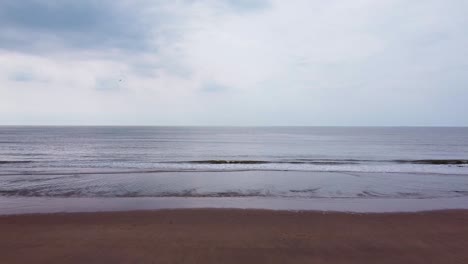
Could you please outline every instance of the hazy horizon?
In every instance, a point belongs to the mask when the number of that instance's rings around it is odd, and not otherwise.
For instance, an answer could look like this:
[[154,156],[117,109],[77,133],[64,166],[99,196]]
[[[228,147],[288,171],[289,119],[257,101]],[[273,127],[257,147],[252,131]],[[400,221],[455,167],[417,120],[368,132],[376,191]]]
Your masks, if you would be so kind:
[[222,128],[282,128],[280,127],[289,128],[302,128],[300,127],[307,128],[467,128],[468,126],[401,126],[383,125],[379,126],[365,125],[353,125],[349,126],[331,125],[326,125],[322,126],[318,125],[137,125],[110,125],[88,124],[73,125],[65,124],[56,125],[40,124],[33,125],[29,124],[23,125],[17,125],[13,124],[7,125],[0,124],[0,127],[155,127],[153,128],[162,127],[184,127],[217,128],[217,127]]
[[221,0],[188,0],[174,1],[164,0],[72,1],[6,0],[0,2],[0,125],[147,126],[341,126],[468,127],[468,62],[468,18],[464,11],[468,9],[468,2],[462,0],[446,1],[434,0],[424,1],[382,0],[339,1]]

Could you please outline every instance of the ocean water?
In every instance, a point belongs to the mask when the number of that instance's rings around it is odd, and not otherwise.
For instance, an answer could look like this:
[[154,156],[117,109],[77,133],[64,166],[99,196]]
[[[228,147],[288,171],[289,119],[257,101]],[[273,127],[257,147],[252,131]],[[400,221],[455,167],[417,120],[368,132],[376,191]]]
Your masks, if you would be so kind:
[[2,174],[19,172],[34,173],[55,171],[60,172],[70,171],[75,172],[109,170],[115,171],[188,170],[220,170],[224,171],[245,170],[272,170],[374,172],[408,172],[423,173],[468,174],[468,128],[346,128],[324,127],[219,128],[197,127],[0,127],[0,161]]
[[321,199],[423,199],[468,197],[468,128],[300,127],[0,127],[0,198],[48,197],[53,198],[122,198],[151,197],[236,198]]

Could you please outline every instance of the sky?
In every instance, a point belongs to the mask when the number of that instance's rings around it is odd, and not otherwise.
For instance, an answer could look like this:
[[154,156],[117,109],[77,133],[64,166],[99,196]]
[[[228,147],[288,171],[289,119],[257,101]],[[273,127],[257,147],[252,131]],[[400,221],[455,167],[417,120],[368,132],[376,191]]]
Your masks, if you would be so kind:
[[272,125],[297,126],[468,126],[468,0],[330,0],[107,0],[0,0],[0,125],[151,125],[268,126]]

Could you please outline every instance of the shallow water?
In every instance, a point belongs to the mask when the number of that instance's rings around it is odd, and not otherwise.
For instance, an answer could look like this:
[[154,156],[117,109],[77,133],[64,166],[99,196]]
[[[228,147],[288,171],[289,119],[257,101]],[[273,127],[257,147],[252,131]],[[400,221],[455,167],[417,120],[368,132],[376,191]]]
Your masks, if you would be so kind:
[[419,174],[399,173],[356,173],[334,172],[280,171],[238,171],[202,172],[191,172],[128,173],[110,174],[29,175],[0,176],[0,196],[49,197],[272,197],[295,198],[413,198],[417,199],[430,198],[444,198],[468,196],[468,175]]
[[82,212],[126,211],[147,210],[176,209],[207,208],[223,208],[258,209],[300,211],[304,210],[364,213],[405,212],[413,212],[439,210],[462,209],[468,209],[468,197],[427,199],[344,199],[340,198],[332,199],[278,198],[256,197],[232,197],[214,198],[208,197],[200,198],[166,197],[157,198],[151,197],[123,198],[73,198],[29,197],[0,197],[0,215],[43,213]]

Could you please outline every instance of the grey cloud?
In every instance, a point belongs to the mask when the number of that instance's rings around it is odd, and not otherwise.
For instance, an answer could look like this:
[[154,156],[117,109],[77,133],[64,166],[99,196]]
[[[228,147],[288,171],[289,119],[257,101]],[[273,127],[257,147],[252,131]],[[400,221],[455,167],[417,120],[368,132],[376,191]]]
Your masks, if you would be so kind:
[[229,9],[229,11],[239,12],[239,13],[255,11],[262,10],[271,7],[271,0],[213,0],[212,2],[204,0],[183,0],[184,3],[189,4],[207,3],[211,4],[215,3],[215,6]]
[[204,93],[220,93],[228,91],[229,89],[227,86],[220,84],[216,82],[210,81],[212,82],[207,82],[203,84],[200,90]]
[[122,87],[124,80],[122,77],[116,76],[115,78],[111,78],[101,79],[96,80],[95,90],[96,89],[97,91],[101,91],[103,92],[108,91],[106,92],[113,91],[117,91],[122,89]]
[[21,83],[30,83],[34,84],[41,83],[45,83],[49,81],[47,78],[42,78],[34,73],[28,70],[29,69],[26,69],[22,70],[18,70],[11,73],[6,76],[9,81]]
[[10,80],[18,82],[27,82],[34,81],[35,79],[33,75],[29,73],[25,72],[17,72],[13,74],[12,73],[9,77],[9,81]]
[[2,0],[0,4],[0,48],[7,49],[19,49],[23,51],[36,51],[46,47],[51,49],[56,48],[57,44],[79,49],[113,48],[139,51],[147,47],[147,29],[142,12],[142,7],[137,5],[133,7],[119,5],[114,1],[96,1],[88,0],[76,1],[72,0],[54,1],[26,0],[19,1],[15,0]]
[[[176,33],[171,30],[164,29],[167,24],[176,23],[179,18],[164,13],[164,6],[172,2],[163,0],[149,1],[139,1],[131,2],[107,0],[98,1],[90,0],[51,0],[47,1],[41,0],[1,0],[0,5],[0,49],[13,50],[35,53],[43,51],[52,51],[62,47],[77,49],[114,49],[127,50],[132,52],[155,51],[154,41],[152,33],[157,32],[157,37],[162,39],[173,38]],[[269,6],[269,1],[263,0],[226,0],[219,3],[236,12],[243,12],[263,9]],[[149,15],[146,11],[151,9],[153,13]],[[186,0],[186,2],[200,2]]]
[[226,3],[232,8],[237,11],[252,11],[261,10],[270,7],[271,3],[267,0],[226,0]]

